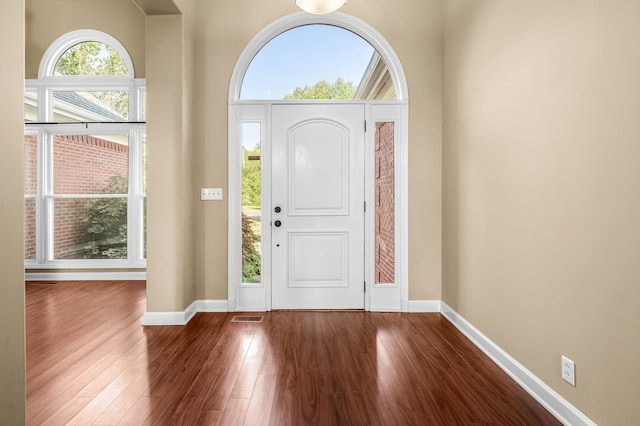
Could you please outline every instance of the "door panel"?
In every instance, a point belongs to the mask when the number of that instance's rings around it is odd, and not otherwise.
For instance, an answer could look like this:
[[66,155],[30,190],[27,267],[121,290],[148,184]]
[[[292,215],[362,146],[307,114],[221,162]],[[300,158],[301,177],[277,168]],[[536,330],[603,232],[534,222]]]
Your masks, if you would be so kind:
[[288,287],[348,287],[348,233],[308,232],[289,232],[289,274]]
[[272,112],[272,191],[273,213],[272,240],[272,307],[276,309],[341,309],[364,308],[364,105],[304,105],[274,105]]
[[290,145],[287,149],[289,170],[291,170],[288,183],[290,192],[289,198],[291,215],[346,215],[350,212],[348,203],[349,195],[349,132],[347,128],[333,122],[319,120],[300,123],[295,129],[290,130],[287,139]]

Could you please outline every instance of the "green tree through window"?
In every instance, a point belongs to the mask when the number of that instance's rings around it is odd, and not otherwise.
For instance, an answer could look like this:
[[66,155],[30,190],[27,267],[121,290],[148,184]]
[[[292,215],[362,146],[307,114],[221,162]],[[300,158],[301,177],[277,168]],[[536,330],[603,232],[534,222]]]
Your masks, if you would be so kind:
[[[254,217],[260,212],[261,204],[261,147],[259,143],[251,149],[243,148],[242,189],[242,202],[244,207],[247,211],[242,213],[242,223],[243,245],[242,249],[243,267],[243,282],[248,283],[255,283],[260,282],[261,267],[260,244],[261,240],[260,225],[260,221]],[[252,217],[247,213],[253,211]],[[258,213],[255,212],[256,208]]]
[[128,75],[128,71],[125,62],[119,53],[110,46],[99,42],[83,42],[73,46],[63,53],[57,63],[55,69],[55,75],[79,75],[92,76],[115,75]]
[[284,96],[284,100],[348,100],[353,99],[356,90],[356,86],[350,81],[345,82],[340,76],[334,83],[330,83],[325,80],[321,80],[314,84],[313,86],[297,87],[291,92]]
[[[103,43],[87,41],[74,45],[62,54],[56,65],[54,73],[61,76],[125,76],[129,74],[126,64],[121,55],[113,48]],[[127,91],[100,91],[90,93],[106,107],[126,119],[128,118],[129,102]]]

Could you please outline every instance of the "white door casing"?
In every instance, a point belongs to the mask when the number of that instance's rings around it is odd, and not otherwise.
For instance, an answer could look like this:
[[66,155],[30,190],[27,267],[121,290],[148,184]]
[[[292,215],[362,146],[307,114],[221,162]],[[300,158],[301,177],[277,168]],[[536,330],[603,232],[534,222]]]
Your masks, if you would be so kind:
[[[228,219],[229,223],[228,246],[228,294],[227,305],[229,311],[263,311],[272,309],[271,260],[271,235],[269,225],[274,213],[271,209],[270,179],[271,111],[274,101],[240,99],[240,93],[245,73],[256,53],[279,34],[302,25],[324,24],[337,26],[351,31],[368,41],[382,57],[389,69],[397,97],[397,101],[364,101],[367,121],[372,130],[378,121],[390,121],[395,123],[396,141],[395,167],[396,198],[396,282],[392,285],[378,285],[374,283],[373,261],[374,257],[373,224],[373,208],[369,208],[365,216],[365,276],[366,282],[365,309],[375,311],[408,311],[408,131],[409,103],[407,80],[400,60],[392,47],[378,31],[362,20],[338,11],[328,15],[312,15],[302,12],[297,12],[278,19],[265,27],[248,43],[238,60],[232,74],[229,87],[229,120]],[[263,126],[263,204],[262,219],[263,279],[261,284],[243,284],[242,279],[242,234],[241,230],[242,188],[242,153],[241,128],[242,122],[260,122]],[[366,134],[365,189],[366,199],[373,207],[373,144],[374,132],[368,130]],[[278,104],[287,103],[279,100]]]
[[305,104],[301,105],[272,105],[272,236],[271,240],[272,266],[272,309],[364,309],[364,104],[321,105]]

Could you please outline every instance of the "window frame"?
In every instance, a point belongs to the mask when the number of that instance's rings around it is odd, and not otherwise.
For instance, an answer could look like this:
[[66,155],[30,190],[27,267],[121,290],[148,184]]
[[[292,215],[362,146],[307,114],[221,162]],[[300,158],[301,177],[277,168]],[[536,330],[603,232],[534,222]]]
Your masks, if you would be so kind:
[[[143,191],[143,141],[146,137],[143,97],[146,90],[146,79],[135,78],[132,61],[125,48],[114,38],[107,34],[93,30],[77,30],[62,36],[51,45],[43,57],[40,67],[38,80],[25,80],[25,91],[35,91],[37,98],[37,119],[33,122],[25,122],[25,135],[37,135],[37,167],[36,222],[36,259],[25,259],[25,269],[91,269],[146,268],[144,245],[144,202],[147,194]],[[128,193],[121,198],[127,198],[127,259],[54,259],[53,245],[54,221],[53,200],[66,198],[100,198],[98,194],[54,194],[52,182],[53,174],[53,135],[90,135],[95,136],[121,134],[129,136],[128,153]],[[53,93],[57,91],[99,91],[103,90],[120,90],[129,92],[129,108],[128,121],[107,123],[103,122],[77,122],[53,123]],[[109,45],[121,55],[128,69],[128,75],[111,76],[60,76],[54,74],[56,64],[61,56],[70,48],[82,42],[99,42]],[[25,196],[25,200],[35,197],[31,194]]]

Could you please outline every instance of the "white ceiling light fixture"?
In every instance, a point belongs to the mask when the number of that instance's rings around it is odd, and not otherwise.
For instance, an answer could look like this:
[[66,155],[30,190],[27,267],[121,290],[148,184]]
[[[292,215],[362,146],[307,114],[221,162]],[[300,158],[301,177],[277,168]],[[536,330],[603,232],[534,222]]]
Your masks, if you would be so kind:
[[295,0],[295,4],[301,9],[309,13],[318,15],[330,13],[335,11],[346,4],[348,2],[345,0]]

